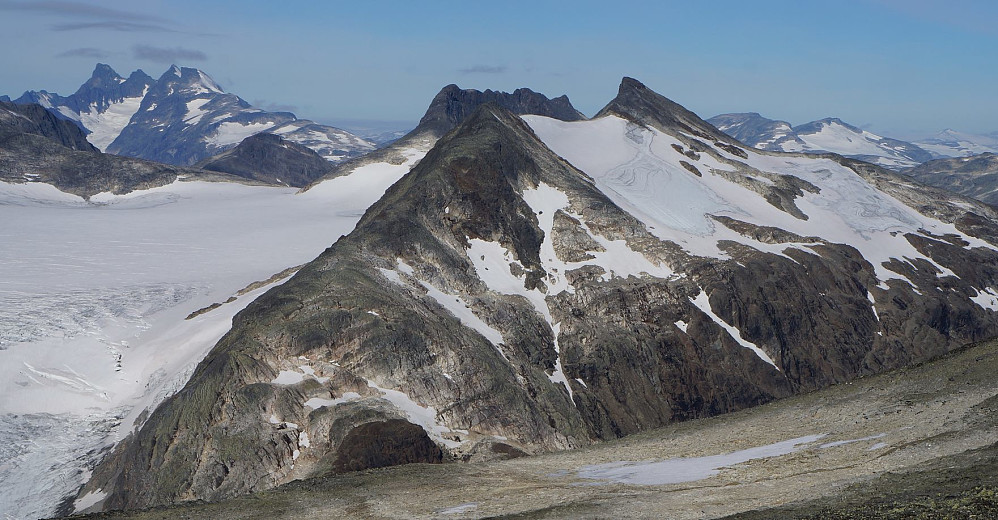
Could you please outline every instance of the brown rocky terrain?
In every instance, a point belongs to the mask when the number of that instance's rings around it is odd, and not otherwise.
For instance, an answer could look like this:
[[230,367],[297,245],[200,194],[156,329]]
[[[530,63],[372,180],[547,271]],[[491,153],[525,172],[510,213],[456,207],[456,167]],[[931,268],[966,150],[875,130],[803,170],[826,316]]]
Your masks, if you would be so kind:
[[[270,491],[216,503],[192,503],[174,507],[92,515],[86,518],[167,518],[210,519],[295,517],[379,519],[458,518],[554,519],[559,518],[718,518],[730,515],[737,519],[968,518],[991,518],[997,509],[998,478],[992,469],[998,458],[998,386],[992,376],[998,359],[998,344],[992,342],[967,348],[925,364],[858,380],[723,416],[677,424],[584,448],[498,462],[432,465],[420,464],[329,476],[290,483]],[[582,476],[591,473],[592,466],[623,461],[659,461],[685,458],[687,467],[712,466],[703,458],[818,434],[820,439],[797,445],[796,451],[764,457],[725,467],[705,478],[668,484],[636,484]],[[648,467],[634,462],[634,474],[649,474]]]

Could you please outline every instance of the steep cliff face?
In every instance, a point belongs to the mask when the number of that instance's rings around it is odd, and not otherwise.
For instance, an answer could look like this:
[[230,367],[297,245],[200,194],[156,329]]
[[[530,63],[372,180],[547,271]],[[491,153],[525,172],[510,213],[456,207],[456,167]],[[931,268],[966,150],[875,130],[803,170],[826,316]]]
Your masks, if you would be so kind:
[[676,421],[719,414],[936,356],[966,342],[998,335],[997,214],[987,206],[920,186],[878,167],[837,157],[763,153],[743,148],[687,110],[627,78],[618,95],[594,120],[568,122],[541,116],[518,117],[497,104],[480,105],[367,211],[357,226],[286,283],[266,293],[235,318],[232,330],[219,342],[181,391],[166,401],[102,463],[81,493],[107,493],[99,508],[132,508],[192,499],[218,499],[318,474],[417,461],[477,460],[579,446]]

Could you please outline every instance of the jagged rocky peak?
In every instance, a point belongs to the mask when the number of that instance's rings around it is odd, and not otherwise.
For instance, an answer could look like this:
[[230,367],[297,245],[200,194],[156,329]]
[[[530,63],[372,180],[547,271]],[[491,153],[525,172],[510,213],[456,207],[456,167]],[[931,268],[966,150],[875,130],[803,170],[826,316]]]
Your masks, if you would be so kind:
[[139,98],[145,94],[147,88],[153,84],[155,80],[140,69],[133,71],[127,79],[122,77],[108,65],[98,63],[90,79],[81,86],[70,98],[76,101],[69,106],[78,112],[85,113],[93,112],[97,113],[105,111],[110,105],[121,101],[127,98]]
[[596,114],[596,118],[609,114],[614,114],[634,122],[654,126],[666,132],[686,132],[698,137],[728,143],[733,143],[731,138],[684,107],[650,89],[636,79],[624,76],[619,87],[617,96]]
[[214,93],[221,94],[225,92],[209,75],[199,69],[190,67],[180,67],[173,65],[159,78],[158,82],[164,85],[169,85],[175,88],[188,89],[194,94],[203,93]]
[[566,95],[552,99],[526,88],[520,88],[511,93],[490,90],[480,91],[473,89],[462,89],[456,85],[452,84],[444,87],[434,98],[419,124],[422,129],[433,131],[439,136],[451,130],[483,104],[491,102],[503,107],[515,114],[531,114],[542,115],[568,121],[582,120],[586,117],[575,109]]

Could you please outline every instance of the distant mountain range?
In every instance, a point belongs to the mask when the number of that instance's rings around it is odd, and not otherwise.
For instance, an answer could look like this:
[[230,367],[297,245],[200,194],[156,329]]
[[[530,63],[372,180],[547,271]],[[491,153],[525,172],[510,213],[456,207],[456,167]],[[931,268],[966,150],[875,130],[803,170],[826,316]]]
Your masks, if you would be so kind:
[[125,79],[106,64],[98,64],[91,78],[73,94],[65,97],[42,90],[26,92],[13,102],[20,104],[38,103],[63,118],[74,121],[87,132],[87,139],[100,150],[119,155],[147,159],[174,165],[191,165],[235,146],[248,136],[263,132],[278,134],[287,140],[311,148],[328,161],[337,162],[369,152],[375,148],[375,143],[336,128],[301,119],[289,112],[268,112],[254,107],[234,94],[225,93],[211,77],[199,69],[173,66],[157,80],[138,70]]
[[935,154],[946,157],[962,157],[984,153],[998,153],[998,132],[987,134],[972,134],[960,132],[951,129],[947,129],[933,137],[916,142],[920,147]]
[[760,150],[791,152],[830,152],[897,170],[914,166],[934,158],[933,154],[915,144],[877,135],[854,126],[836,118],[828,118],[796,126],[783,121],[768,119],[757,113],[735,113],[719,115],[706,120],[720,130],[746,144]]

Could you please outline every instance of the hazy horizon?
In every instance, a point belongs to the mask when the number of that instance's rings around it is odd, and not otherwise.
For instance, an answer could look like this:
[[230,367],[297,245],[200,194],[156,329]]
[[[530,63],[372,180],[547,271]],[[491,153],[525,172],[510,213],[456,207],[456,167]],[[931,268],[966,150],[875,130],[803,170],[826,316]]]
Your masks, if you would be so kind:
[[14,51],[3,55],[0,93],[16,98],[27,90],[45,90],[69,96],[88,78],[96,62],[108,63],[123,76],[138,68],[157,78],[173,63],[203,69],[229,91],[264,109],[293,111],[300,117],[343,126],[344,120],[366,125],[416,123],[434,94],[451,82],[465,88],[511,91],[524,86],[553,97],[566,94],[580,111],[591,116],[615,95],[621,76],[630,76],[706,118],[729,112],[754,112],[795,125],[831,116],[884,135],[903,138],[931,135],[948,127],[973,134],[998,131],[998,104],[993,95],[998,69],[992,66],[998,47],[998,5],[982,1],[950,1],[943,7],[926,0],[852,0],[827,4],[776,1],[750,5],[727,1],[696,5],[662,2],[636,2],[609,7],[595,2],[580,2],[567,9],[553,2],[518,2],[453,10],[453,4],[388,2],[370,5],[249,2],[133,1],[84,2],[0,0],[0,28]]

